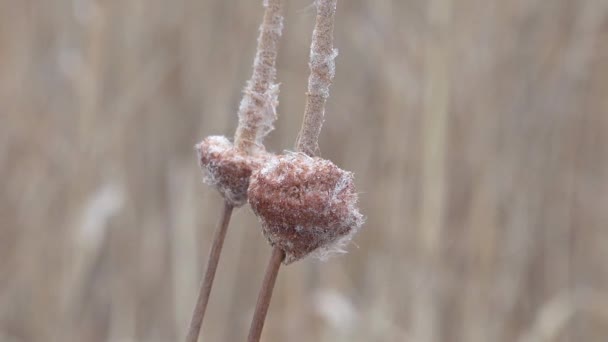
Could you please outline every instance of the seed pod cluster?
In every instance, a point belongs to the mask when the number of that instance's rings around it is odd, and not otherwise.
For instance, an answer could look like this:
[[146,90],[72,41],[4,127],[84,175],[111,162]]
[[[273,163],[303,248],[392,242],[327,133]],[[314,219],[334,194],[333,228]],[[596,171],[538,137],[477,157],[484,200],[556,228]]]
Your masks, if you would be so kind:
[[246,154],[237,149],[225,136],[209,136],[200,143],[195,146],[197,152],[200,165],[205,174],[204,181],[208,184],[215,187],[222,195],[226,201],[235,207],[239,207],[246,203],[247,199],[247,191],[249,184],[249,179],[253,171],[261,166],[268,157],[268,153],[264,151],[257,151],[252,154]]
[[330,161],[315,157],[310,157],[302,153],[290,153],[290,154],[273,157],[251,175],[248,193],[249,203],[261,222],[264,234],[271,245],[282,249],[286,255],[284,263],[288,264],[304,257],[313,252],[320,255],[337,248],[357,231],[363,223],[363,218],[356,206],[357,200],[352,173],[342,170]]

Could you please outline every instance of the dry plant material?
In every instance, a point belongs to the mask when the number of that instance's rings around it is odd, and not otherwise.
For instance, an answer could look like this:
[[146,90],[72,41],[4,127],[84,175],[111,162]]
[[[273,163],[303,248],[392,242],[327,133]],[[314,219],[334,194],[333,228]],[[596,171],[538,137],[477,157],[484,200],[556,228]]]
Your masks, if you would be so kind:
[[206,171],[204,182],[215,187],[224,198],[226,202],[235,207],[239,207],[246,203],[247,199],[247,191],[249,184],[249,179],[254,169],[258,169],[269,155],[264,152],[257,152],[252,155],[248,155],[244,154],[231,144],[229,140],[223,136],[211,136],[206,138],[200,143],[196,147],[199,157],[199,161],[202,169]]
[[264,234],[271,245],[284,251],[286,255],[284,263],[289,264],[314,252],[316,256],[324,257],[333,251],[341,251],[341,247],[347,242],[363,223],[363,219],[356,206],[357,200],[352,173],[342,170],[330,161],[315,157],[310,157],[302,153],[294,153],[283,156],[278,156],[252,176],[249,191],[249,201],[254,212],[261,221]]
[[309,77],[303,124],[296,142],[296,149],[310,156],[317,155],[319,152],[318,141],[324,119],[325,106],[329,93],[329,88],[333,80],[335,73],[335,59],[338,54],[338,50],[333,47],[333,31],[337,0],[316,0],[317,15],[312,37],[309,66],[311,72]]
[[261,222],[264,234],[273,248],[272,254],[258,299],[247,342],[259,342],[281,261],[286,265],[313,253],[326,257],[328,251],[339,250],[362,225],[363,219],[356,206],[357,200],[352,173],[342,170],[330,161],[315,157],[319,153],[318,140],[324,117],[325,104],[329,94],[329,87],[334,77],[335,69],[334,60],[338,52],[333,47],[333,26],[337,0],[316,0],[317,14],[312,41],[310,57],[311,74],[309,78],[307,97],[303,124],[296,142],[297,153],[273,157],[266,160],[263,167],[254,171],[251,176],[248,191],[248,199],[254,212]]
[[316,23],[313,31],[309,65],[311,72],[308,82],[308,89],[303,124],[296,142],[297,153],[269,158],[262,167],[252,174],[248,191],[249,201],[253,210],[261,221],[264,233],[271,245],[284,251],[286,255],[285,264],[298,260],[314,252],[322,258],[332,251],[338,251],[362,225],[363,219],[356,206],[357,200],[352,173],[342,170],[330,161],[316,157],[319,151],[318,140],[323,121],[326,101],[329,95],[329,89],[335,73],[335,58],[338,52],[333,46],[333,29],[337,0],[317,0],[315,3],[317,11]]
[[278,104],[279,85],[274,83],[276,76],[276,61],[279,41],[283,28],[282,5],[281,0],[265,0],[264,5],[266,9],[258,40],[258,46],[254,62],[252,78],[248,81],[238,112],[239,122],[235,137],[235,144],[238,149],[248,153],[257,148],[263,148],[261,141],[273,128],[273,123],[276,118],[276,108]]
[[238,113],[239,121],[236,131],[234,146],[226,137],[212,136],[205,139],[195,147],[200,165],[205,174],[205,182],[216,188],[224,198],[225,204],[223,215],[217,228],[204,278],[193,314],[186,342],[197,342],[200,332],[225,236],[233,208],[239,207],[246,203],[250,176],[255,168],[259,167],[267,157],[262,140],[273,128],[273,123],[276,118],[276,108],[278,104],[278,86],[275,82],[276,74],[276,61],[279,39],[281,35],[283,23],[282,12],[282,0],[264,0],[265,12],[259,35],[256,55],[253,67],[253,74],[245,89]]
[[239,121],[235,136],[234,146],[227,138],[216,136],[208,137],[196,146],[201,167],[206,173],[205,181],[218,189],[226,201],[237,207],[241,206],[246,203],[248,181],[252,171],[267,155],[261,140],[273,129],[273,123],[276,118],[276,108],[278,104],[278,86],[275,82],[276,76],[276,61],[278,50],[278,45],[283,26],[282,7],[282,0],[264,0],[265,12],[258,39],[258,44],[253,66],[253,73],[244,90],[238,113]]

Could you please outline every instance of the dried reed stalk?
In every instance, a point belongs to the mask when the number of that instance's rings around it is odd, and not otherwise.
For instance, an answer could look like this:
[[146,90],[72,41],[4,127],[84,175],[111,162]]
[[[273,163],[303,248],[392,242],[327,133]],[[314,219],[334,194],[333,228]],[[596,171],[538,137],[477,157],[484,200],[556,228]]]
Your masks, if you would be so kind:
[[[283,23],[282,10],[282,0],[264,0],[265,11],[263,21],[260,27],[260,33],[253,68],[253,74],[245,89],[238,113],[239,121],[235,135],[235,144],[237,151],[248,155],[255,152],[255,148],[263,150],[262,138],[273,129],[273,122],[276,118],[276,108],[278,104],[278,85],[274,83],[276,76],[276,61],[279,39],[281,35]],[[231,203],[231,199],[225,196],[224,210],[215,233],[203,282],[200,289],[186,341],[191,342],[196,342],[199,336],[216,271],[228,226],[235,203]]]
[[[333,48],[333,29],[337,0],[319,0],[315,2],[317,13],[315,26],[313,31],[309,65],[311,70],[308,85],[306,104],[303,123],[296,142],[296,150],[311,156],[318,154],[318,140],[323,121],[326,101],[329,95],[329,88],[335,73],[335,65],[334,60],[337,55],[337,50]],[[269,262],[258,298],[248,337],[248,342],[258,342],[260,338],[281,262],[285,259],[285,253],[282,249],[275,245]]]

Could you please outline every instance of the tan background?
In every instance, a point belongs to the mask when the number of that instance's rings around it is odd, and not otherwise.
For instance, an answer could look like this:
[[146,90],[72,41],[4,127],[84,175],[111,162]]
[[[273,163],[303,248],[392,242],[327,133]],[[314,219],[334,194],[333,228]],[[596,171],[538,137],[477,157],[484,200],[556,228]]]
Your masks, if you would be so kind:
[[[322,263],[308,259],[281,269],[263,338],[272,341],[608,341],[608,2],[603,0],[398,0],[388,1],[339,0],[336,28],[337,74],[320,143],[323,156],[355,172],[361,207],[368,221],[346,254]],[[0,285],[0,341],[182,341],[221,204],[219,195],[202,183],[192,145],[209,134],[233,134],[241,89],[249,76],[262,9],[258,0],[37,0],[0,0]],[[269,251],[251,211],[238,209],[228,234],[203,333],[204,341],[244,341]],[[273,152],[292,148],[301,120],[307,76],[307,56],[314,16],[313,0],[291,0],[287,2],[285,29],[278,63],[281,86],[279,119],[267,142]]]

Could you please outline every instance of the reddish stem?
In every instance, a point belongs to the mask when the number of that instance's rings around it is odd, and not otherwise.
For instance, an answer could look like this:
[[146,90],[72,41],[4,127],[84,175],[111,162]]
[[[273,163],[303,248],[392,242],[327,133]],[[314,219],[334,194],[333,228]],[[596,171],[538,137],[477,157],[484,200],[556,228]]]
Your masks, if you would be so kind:
[[270,303],[274,287],[280,266],[285,257],[284,251],[274,246],[270,260],[268,264],[262,286],[258,296],[258,300],[256,306],[249,333],[248,342],[259,342]]
[[205,313],[216,271],[227,230],[234,207],[227,202],[225,202],[223,212],[215,232],[212,246],[209,255],[207,267],[194,310],[188,334],[186,338],[186,342],[196,342],[198,339]]

